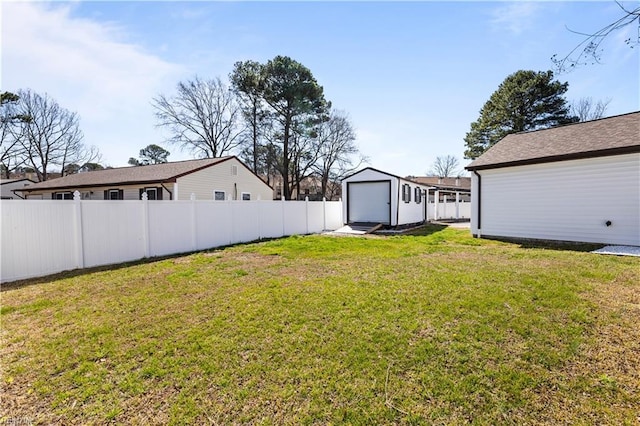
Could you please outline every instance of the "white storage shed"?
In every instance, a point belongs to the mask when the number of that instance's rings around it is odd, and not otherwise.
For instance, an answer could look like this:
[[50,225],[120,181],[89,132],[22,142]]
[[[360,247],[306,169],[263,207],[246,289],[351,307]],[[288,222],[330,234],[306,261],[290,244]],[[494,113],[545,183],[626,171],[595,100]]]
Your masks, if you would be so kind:
[[427,221],[427,198],[429,187],[373,168],[367,167],[349,176],[342,181],[343,207],[343,217],[346,224],[360,223],[378,223],[389,226],[399,226]]
[[473,236],[552,240],[640,246],[640,111],[627,114],[548,129],[508,135],[466,167],[472,174],[472,200],[471,229]]

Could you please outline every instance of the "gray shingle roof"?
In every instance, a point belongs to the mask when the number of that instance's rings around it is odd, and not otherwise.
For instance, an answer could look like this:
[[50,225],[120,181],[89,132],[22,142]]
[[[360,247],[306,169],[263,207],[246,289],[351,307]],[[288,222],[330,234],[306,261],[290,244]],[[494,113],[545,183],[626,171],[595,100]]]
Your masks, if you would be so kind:
[[54,189],[88,187],[161,182],[172,182],[179,177],[227,160],[234,157],[220,157],[207,159],[183,161],[143,166],[136,166],[108,169],[74,174],[55,179],[52,179],[25,187],[22,191],[30,191],[48,189]]
[[580,158],[585,158],[625,153],[640,152],[640,111],[627,114],[567,125],[541,130],[511,134],[505,137],[465,168],[469,170],[502,167],[525,164],[530,164]]
[[471,186],[471,177],[448,177],[426,176],[417,176],[410,179],[421,184],[428,185],[440,188],[450,188],[466,190],[470,190]]

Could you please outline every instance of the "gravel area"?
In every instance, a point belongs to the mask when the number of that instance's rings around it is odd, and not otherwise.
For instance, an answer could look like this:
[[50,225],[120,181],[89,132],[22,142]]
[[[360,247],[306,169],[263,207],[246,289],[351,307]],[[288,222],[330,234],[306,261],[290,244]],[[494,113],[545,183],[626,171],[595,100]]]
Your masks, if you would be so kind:
[[604,254],[614,255],[635,256],[640,257],[640,247],[636,246],[606,246],[591,253]]

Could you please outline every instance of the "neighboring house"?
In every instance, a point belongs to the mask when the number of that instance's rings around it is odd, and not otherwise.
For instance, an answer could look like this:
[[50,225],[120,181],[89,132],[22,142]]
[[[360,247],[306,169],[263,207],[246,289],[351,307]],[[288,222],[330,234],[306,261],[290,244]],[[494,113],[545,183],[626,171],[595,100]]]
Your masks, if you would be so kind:
[[444,202],[446,197],[447,201],[457,196],[460,202],[470,202],[471,182],[471,177],[449,177],[427,176],[409,176],[405,178],[414,181],[423,185],[427,185],[433,188],[430,192],[430,202],[434,202],[435,192],[438,191],[440,199],[439,202]]
[[640,246],[640,111],[627,114],[548,129],[508,135],[465,168],[472,172],[472,214],[471,229],[474,236],[484,236],[632,245]]
[[72,199],[74,191],[79,191],[83,200],[139,200],[146,191],[149,200],[189,200],[193,193],[197,200],[271,200],[273,190],[239,160],[234,156],[217,158],[174,162],[160,164],[107,169],[70,175],[38,183],[22,189],[25,199]]
[[360,222],[377,223],[392,226],[397,226],[424,222],[427,218],[427,206],[426,197],[430,187],[369,167],[367,167],[343,179],[342,183],[343,205],[343,217],[347,224]]
[[[296,187],[291,189],[291,200],[304,200],[308,197],[310,201],[322,201],[322,186],[320,178],[313,176],[309,176],[302,179],[299,192]],[[276,201],[282,199],[283,191],[282,175],[269,175],[269,181],[274,189],[273,197]],[[336,201],[340,199],[341,195],[341,186],[339,182],[334,182],[330,181],[328,184],[326,200],[328,201]]]
[[23,198],[14,192],[14,190],[19,190],[27,186],[36,183],[32,179],[22,178],[20,179],[6,179],[0,180],[0,186],[1,190],[0,195],[0,199],[18,199]]

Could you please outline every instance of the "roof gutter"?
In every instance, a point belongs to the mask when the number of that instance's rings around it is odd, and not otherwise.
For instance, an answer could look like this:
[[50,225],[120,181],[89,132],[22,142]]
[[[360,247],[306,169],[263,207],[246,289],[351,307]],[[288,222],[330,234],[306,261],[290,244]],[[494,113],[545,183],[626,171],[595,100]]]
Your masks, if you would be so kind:
[[470,171],[491,169],[509,167],[528,165],[550,163],[570,160],[574,160],[603,157],[617,155],[640,153],[640,144],[629,146],[599,150],[557,155],[550,156],[499,162],[476,165],[472,164],[464,168]]

